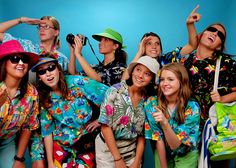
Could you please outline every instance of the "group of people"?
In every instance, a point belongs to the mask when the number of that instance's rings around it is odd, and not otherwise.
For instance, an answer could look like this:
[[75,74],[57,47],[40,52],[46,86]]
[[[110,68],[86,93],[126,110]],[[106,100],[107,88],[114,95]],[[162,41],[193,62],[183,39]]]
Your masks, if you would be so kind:
[[[116,31],[110,28],[105,29],[102,33],[94,34],[92,37],[99,42],[99,52],[104,55],[104,60],[96,65],[90,65],[82,54],[83,45],[79,36],[75,36],[73,44],[69,44],[70,50],[69,59],[63,54],[57,50],[60,46],[59,34],[60,30],[59,22],[53,16],[47,16],[37,19],[22,17],[1,23],[0,28],[0,69],[0,167],[11,167],[18,168],[25,167],[25,150],[29,148],[33,168],[96,167],[100,168],[123,167],[137,168],[142,166],[145,140],[151,140],[156,167],[197,167],[200,149],[201,135],[205,121],[209,116],[208,110],[214,102],[231,102],[236,100],[236,62],[223,52],[225,47],[226,35],[225,27],[219,23],[210,25],[201,33],[197,34],[194,24],[200,20],[201,16],[197,13],[198,5],[189,15],[186,22],[188,33],[188,43],[183,47],[179,47],[172,51],[165,54],[162,51],[162,44],[161,39],[156,33],[150,32],[143,35],[140,42],[137,53],[127,67],[127,54],[124,50],[125,46],[121,35]],[[37,25],[40,40],[40,44],[34,44],[29,40],[17,38],[6,32],[9,28],[24,23]],[[81,152],[80,138],[98,129],[100,130],[94,141],[95,149]],[[217,58],[221,58],[221,63],[218,90],[213,92],[215,68]],[[76,66],[76,60],[81,65],[82,71],[77,73]],[[94,107],[99,109],[98,118],[94,119],[95,112]]]

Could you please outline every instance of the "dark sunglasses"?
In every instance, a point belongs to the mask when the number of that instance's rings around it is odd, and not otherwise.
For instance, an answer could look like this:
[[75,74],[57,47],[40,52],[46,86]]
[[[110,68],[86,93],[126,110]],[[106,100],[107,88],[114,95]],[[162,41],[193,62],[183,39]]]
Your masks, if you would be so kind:
[[225,34],[224,36],[223,32],[219,31],[217,28],[213,27],[209,27],[205,30],[212,32],[217,32],[217,34],[221,40],[223,43],[225,39]]
[[18,64],[20,60],[24,63],[28,64],[29,62],[29,57],[24,55],[16,55],[14,56],[10,56],[9,59],[10,60],[12,64]]
[[46,72],[47,71],[51,72],[55,70],[56,69],[56,65],[54,64],[49,65],[46,69],[41,69],[36,72],[40,75],[44,75]]

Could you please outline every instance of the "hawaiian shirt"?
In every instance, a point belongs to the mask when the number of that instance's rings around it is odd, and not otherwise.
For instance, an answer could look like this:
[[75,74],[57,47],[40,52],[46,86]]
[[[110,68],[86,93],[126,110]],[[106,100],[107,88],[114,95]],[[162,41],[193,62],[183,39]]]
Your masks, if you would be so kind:
[[[98,73],[101,78],[101,83],[105,84],[109,86],[113,86],[112,85],[120,82],[122,77],[122,75],[125,69],[126,69],[126,65],[122,63],[113,61],[114,62],[108,63],[110,64],[105,65],[102,63],[100,63],[96,65],[91,65],[94,70]],[[82,70],[81,75],[86,76],[86,72],[85,74]]]
[[[213,91],[215,68],[217,58],[216,57],[212,57],[206,58],[202,60],[199,60],[196,55],[196,52],[194,52],[189,55],[183,59],[182,59],[187,70],[189,75],[191,85],[194,98],[197,100],[201,108],[201,118],[204,122],[209,116],[209,112],[208,114],[210,108],[214,103],[211,99],[210,92]],[[218,87],[218,91],[221,96],[228,94],[236,90],[236,61],[231,58],[225,54],[221,55],[221,63],[219,76]],[[171,53],[175,53],[176,59],[181,58],[180,52],[182,48],[178,48],[174,51],[167,54],[172,55],[174,55]]]
[[66,100],[52,92],[50,93],[51,97],[52,105],[50,108],[46,109],[42,108],[40,113],[41,127],[43,137],[47,136],[53,132],[53,139],[61,144],[65,146],[69,146],[74,144],[81,136],[87,133],[86,127],[88,123],[92,116],[92,112],[91,107],[88,103],[87,99],[91,100],[94,104],[99,105],[102,103],[104,97],[105,91],[109,88],[105,85],[89,78],[81,76],[73,76],[69,75],[65,77],[68,88],[68,96],[69,96]]
[[16,94],[14,98],[10,99],[7,93],[6,86],[4,82],[0,82],[0,96],[1,100],[0,113],[0,141],[9,139],[14,136],[18,131],[22,129],[33,130],[37,129],[39,125],[39,120],[38,122],[37,116],[39,113],[38,104],[39,106],[38,99],[38,93],[34,86],[30,84],[29,83],[27,89],[26,93],[23,98],[20,98],[20,90],[18,89]]
[[[197,150],[198,145],[200,138],[199,126],[200,124],[200,108],[197,102],[190,100],[189,100],[185,109],[184,116],[185,118],[184,123],[178,123],[176,119],[176,109],[173,113],[168,120],[169,123],[174,132],[182,143],[177,149],[173,150],[172,151],[166,142],[166,147],[168,155],[173,155],[171,156],[180,155],[178,156],[183,155],[190,151]],[[145,127],[145,138],[148,139],[157,140],[163,140],[164,138],[164,134],[160,124],[156,122],[152,116],[152,114],[156,111],[154,107],[159,105],[158,104],[156,95],[148,98],[144,105],[144,110],[146,114]]]
[[[43,54],[45,52],[43,48],[38,44],[33,44],[32,41],[24,39],[18,38],[13,37],[12,35],[8,33],[4,33],[4,37],[3,42],[5,42],[11,40],[15,40],[19,41],[24,49],[24,51],[31,52],[39,54]],[[58,60],[58,62],[62,67],[63,71],[66,72],[68,71],[68,67],[69,59],[63,54],[57,50],[55,49],[53,52],[55,56]]]
[[167,64],[175,62],[183,62],[183,58],[180,54],[180,51],[182,51],[178,48],[177,47],[174,51],[167,53],[159,57],[157,57],[157,60],[160,65],[160,68]]
[[128,90],[128,85],[123,81],[121,82],[116,84],[110,87],[107,91],[105,96],[104,101],[101,105],[100,110],[100,115],[98,121],[102,124],[108,125],[108,126],[112,128],[114,135],[114,136],[116,140],[121,139],[125,140],[133,139],[137,138],[138,135],[143,135],[143,127],[145,118],[145,114],[143,110],[144,100],[145,100],[143,97],[136,108],[135,109],[132,105],[131,98],[129,97]]

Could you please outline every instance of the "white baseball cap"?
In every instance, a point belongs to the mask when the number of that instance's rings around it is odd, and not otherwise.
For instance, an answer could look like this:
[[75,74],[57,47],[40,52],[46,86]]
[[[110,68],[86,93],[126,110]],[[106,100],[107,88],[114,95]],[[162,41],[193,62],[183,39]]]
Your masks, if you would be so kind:
[[131,64],[128,66],[128,72],[130,76],[132,72],[134,67],[138,64],[141,64],[145,66],[152,72],[156,75],[156,80],[157,78],[157,76],[160,66],[156,59],[153,58],[149,56],[144,56],[140,57],[136,62],[129,63]]

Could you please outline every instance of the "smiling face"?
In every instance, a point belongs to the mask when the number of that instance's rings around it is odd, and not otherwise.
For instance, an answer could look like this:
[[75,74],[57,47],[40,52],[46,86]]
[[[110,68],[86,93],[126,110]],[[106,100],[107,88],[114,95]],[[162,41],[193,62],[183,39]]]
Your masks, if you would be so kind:
[[163,70],[161,73],[160,80],[160,85],[161,91],[162,91],[164,96],[168,99],[169,98],[174,99],[172,98],[177,99],[178,93],[179,95],[180,86],[180,82],[176,75],[171,71],[169,70]]
[[54,91],[58,89],[58,85],[60,74],[59,76],[59,71],[56,64],[54,62],[50,62],[39,66],[37,69],[37,73],[44,84],[52,88],[53,91],[54,89]]
[[207,28],[202,34],[200,41],[201,44],[214,51],[217,50],[222,50],[224,45],[226,33],[224,28],[220,25],[216,24]]
[[28,62],[26,62],[24,58],[27,58],[27,56],[19,55],[15,56],[11,56],[12,58],[13,59],[8,59],[6,62],[6,80],[9,77],[20,80],[25,76],[28,71]]
[[161,47],[159,38],[158,38],[155,36],[150,36],[148,37],[149,39],[145,46],[145,54],[154,58],[158,57],[161,54],[162,50],[161,52]]
[[141,64],[137,64],[134,68],[132,73],[132,77],[133,85],[134,86],[141,88],[145,87],[146,86],[150,83],[154,76],[154,74],[145,66]]

